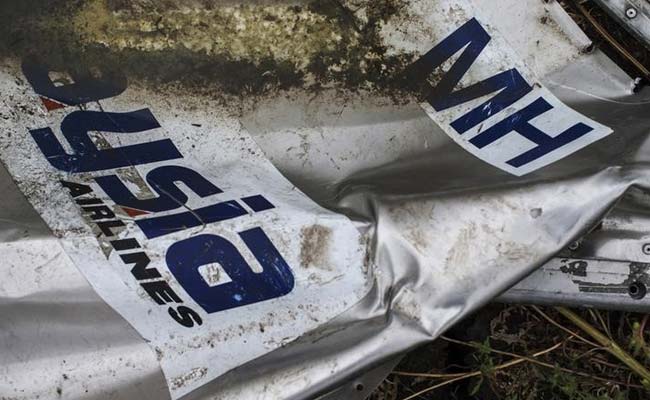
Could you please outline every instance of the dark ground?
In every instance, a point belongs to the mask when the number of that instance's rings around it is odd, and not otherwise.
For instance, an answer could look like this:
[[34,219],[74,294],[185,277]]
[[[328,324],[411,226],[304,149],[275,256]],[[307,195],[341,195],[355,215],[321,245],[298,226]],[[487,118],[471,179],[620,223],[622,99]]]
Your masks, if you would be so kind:
[[[649,399],[647,384],[602,346],[592,343],[592,339],[552,308],[536,308],[531,306],[489,305],[455,326],[441,338],[408,354],[371,397],[372,400],[437,399],[479,399],[483,400],[502,399],[520,400],[557,399],[562,400]],[[574,310],[595,327],[616,342],[645,366],[650,368],[650,346],[645,343],[647,316],[633,313],[589,310]],[[417,393],[438,386],[440,387],[418,395]],[[559,325],[552,324],[546,318],[553,320]],[[539,352],[545,353],[534,357]]]

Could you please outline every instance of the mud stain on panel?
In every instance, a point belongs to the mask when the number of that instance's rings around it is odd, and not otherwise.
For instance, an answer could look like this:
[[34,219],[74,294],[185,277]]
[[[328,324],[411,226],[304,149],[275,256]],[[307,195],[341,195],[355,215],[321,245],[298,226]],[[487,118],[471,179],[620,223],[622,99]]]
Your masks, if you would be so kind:
[[172,381],[171,389],[175,390],[179,389],[183,387],[187,384],[200,379],[204,377],[207,373],[208,369],[204,367],[199,368],[194,368],[189,372],[183,375],[173,378]]
[[469,261],[469,255],[467,249],[471,248],[478,236],[476,224],[470,223],[467,227],[463,228],[459,233],[449,251],[445,260],[445,271],[455,271],[460,266],[465,266]]
[[301,244],[300,257],[301,265],[306,268],[313,267],[329,269],[327,257],[332,233],[330,228],[319,225],[312,225],[301,230]]

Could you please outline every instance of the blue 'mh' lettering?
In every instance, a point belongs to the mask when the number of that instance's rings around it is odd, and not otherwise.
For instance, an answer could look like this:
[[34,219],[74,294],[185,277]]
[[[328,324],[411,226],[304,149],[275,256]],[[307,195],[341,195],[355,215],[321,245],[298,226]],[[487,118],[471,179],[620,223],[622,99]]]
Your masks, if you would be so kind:
[[431,87],[427,100],[436,111],[441,111],[498,91],[495,96],[454,121],[450,124],[458,133],[462,134],[488,118],[514,103],[530,92],[532,88],[515,68],[497,74],[489,78],[465,88],[454,91],[454,89],[487,45],[491,39],[489,35],[474,17],[459,28],[419,59],[413,66],[416,75],[423,79],[459,51],[464,48],[463,52],[449,70],[444,74],[435,87]]
[[121,134],[140,132],[161,127],[149,109],[142,109],[133,112],[121,113],[90,111],[75,111],[66,116],[61,124],[61,131],[74,151],[74,155],[66,153],[53,131],[49,128],[30,130],[32,136],[42,152],[51,165],[60,170],[71,173],[89,172],[137,165],[179,158],[183,157],[170,139],[165,139],[139,144],[124,146],[108,149],[99,150],[88,135],[88,131],[114,132]]
[[[414,75],[423,80],[437,68],[461,50],[460,56],[434,87],[430,87],[430,92],[426,99],[436,111],[442,111],[492,93],[497,93],[492,98],[451,122],[451,127],[461,135],[500,111],[515,103],[533,90],[517,70],[513,68],[499,73],[489,78],[462,89],[454,90],[460,81],[492,38],[474,17],[455,31],[423,56],[414,65]],[[517,168],[529,163],[583,136],[594,129],[583,123],[578,123],[556,136],[552,137],[530,124],[529,121],[554,108],[547,101],[540,97],[529,105],[472,138],[469,142],[480,149],[492,143],[511,132],[516,132],[536,144],[537,146],[507,161],[507,164]]]
[[[255,273],[235,246],[225,238],[215,235],[203,235],[195,236],[173,244],[167,252],[166,259],[169,269],[190,296],[208,313],[212,313],[247,305],[283,296],[291,292],[294,286],[294,276],[289,266],[261,228],[255,228],[238,233],[262,267],[264,272]],[[211,287],[205,281],[199,271],[199,267],[217,262],[231,278],[230,282]]]
[[554,108],[547,101],[540,97],[528,106],[479,134],[469,141],[477,147],[482,148],[513,131],[518,133],[536,144],[536,147],[506,162],[513,167],[519,167],[537,159],[564,145],[573,141],[593,130],[594,129],[582,123],[576,124],[553,138],[532,125],[529,121]]

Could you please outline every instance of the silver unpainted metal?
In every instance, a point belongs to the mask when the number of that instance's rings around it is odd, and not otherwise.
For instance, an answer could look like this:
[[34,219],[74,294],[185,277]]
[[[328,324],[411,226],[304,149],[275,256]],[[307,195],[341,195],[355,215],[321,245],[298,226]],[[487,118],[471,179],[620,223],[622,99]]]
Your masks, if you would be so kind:
[[578,307],[591,307],[603,309],[623,310],[648,313],[650,300],[646,297],[648,284],[647,273],[648,265],[626,261],[621,261],[590,259],[566,259],[558,258],[534,272],[528,277],[500,296],[495,300],[500,302],[533,304],[562,305]]
[[580,306],[646,312],[650,311],[650,299],[644,289],[649,283],[646,274],[646,270],[650,262],[650,253],[648,242],[647,217],[643,211],[648,205],[648,193],[644,190],[635,188],[628,191],[621,199],[615,208],[587,235],[579,241],[580,246],[575,248],[570,247],[499,297],[498,301],[509,302]]

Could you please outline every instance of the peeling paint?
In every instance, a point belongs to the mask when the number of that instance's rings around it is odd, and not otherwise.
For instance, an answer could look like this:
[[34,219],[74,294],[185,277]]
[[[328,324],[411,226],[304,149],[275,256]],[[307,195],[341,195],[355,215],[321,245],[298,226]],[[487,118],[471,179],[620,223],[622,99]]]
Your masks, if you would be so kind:
[[[619,283],[609,283],[591,282],[587,280],[573,279],[573,283],[577,284],[580,292],[599,293],[627,293],[630,289],[631,285],[636,282],[640,282],[645,285],[650,284],[650,276],[648,273],[648,269],[650,268],[650,264],[632,262],[629,265],[629,275],[625,280]],[[588,266],[585,261],[584,269],[586,270]],[[573,275],[582,276],[587,276],[583,275],[573,273]]]

